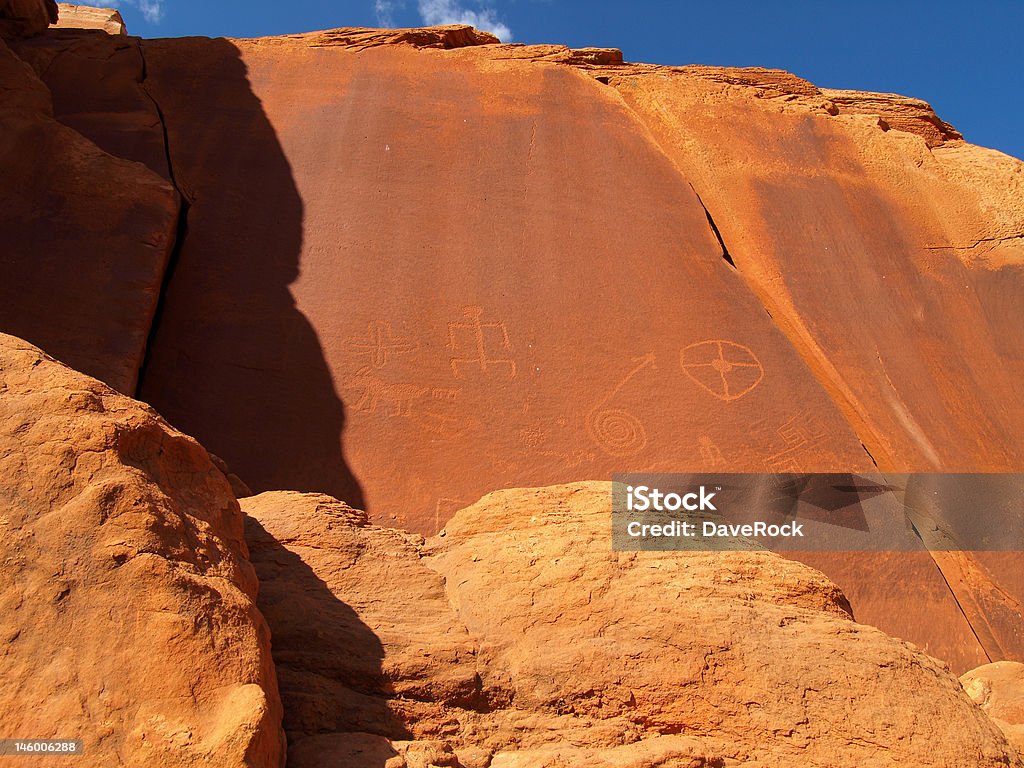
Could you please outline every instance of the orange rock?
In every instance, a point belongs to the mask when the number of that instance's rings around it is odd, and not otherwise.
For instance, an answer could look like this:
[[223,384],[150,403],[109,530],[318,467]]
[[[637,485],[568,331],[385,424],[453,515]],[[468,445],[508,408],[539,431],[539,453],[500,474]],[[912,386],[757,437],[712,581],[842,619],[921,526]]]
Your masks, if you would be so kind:
[[[172,40],[138,43],[66,29],[16,45],[53,91],[57,117],[118,157],[142,161],[176,185],[187,202],[186,232],[152,337],[141,394],[177,425],[200,438],[252,488],[323,491],[368,509],[372,519],[430,534],[454,512],[495,487],[545,485],[629,470],[866,470],[1017,470],[1024,466],[1020,284],[1024,222],[1021,162],[966,143],[922,101],[893,95],[827,90],[776,70],[626,65],[616,50],[506,45],[464,26],[420,30],[340,30],[257,40]],[[849,595],[857,618],[916,643],[961,671],[998,658],[1024,658],[1024,584],[1019,553],[962,555],[806,554],[801,559],[827,572]],[[12,312],[30,329],[53,326],[31,291]],[[128,373],[138,368],[146,310],[129,313]],[[96,338],[128,338],[78,310],[75,329],[103,328]],[[66,353],[58,333],[45,346],[64,357],[88,346],[80,336]]]
[[[548,45],[540,60],[509,58],[509,46],[406,40],[403,33],[340,31],[249,41],[164,40],[143,42],[148,75],[145,85],[165,115],[175,179],[192,200],[185,239],[152,348],[141,396],[223,458],[253,488],[322,491],[367,508],[372,518],[425,532],[436,531],[453,512],[496,487],[547,484],[635,469],[701,466],[758,469],[768,466],[872,468],[854,432],[752,293],[725,260],[699,199],[612,91],[563,61],[585,55]],[[589,60],[615,60],[591,50]]]
[[993,720],[1004,732],[1009,742],[1017,749],[1020,754],[1024,755],[1024,664],[1017,662],[995,662],[967,672],[960,679],[966,692]]
[[30,64],[52,95],[54,116],[59,122],[73,129],[113,156],[142,163],[164,179],[172,182],[161,116],[158,108],[144,88],[145,64],[139,39],[119,35],[105,35],[64,26],[33,38],[12,43],[12,50],[23,60]]
[[584,483],[550,488],[496,492],[450,519],[443,535],[424,544],[407,533],[369,525],[365,515],[321,494],[267,493],[244,500],[253,562],[262,583],[259,602],[271,626],[285,707],[290,767],[319,766],[630,766],[640,768],[669,765],[907,765],[944,768],[1021,765],[997,729],[939,663],[902,642],[851,621],[843,594],[818,572],[770,553],[615,553],[608,550],[609,484]]
[[98,29],[113,35],[126,35],[127,31],[124,21],[117,9],[107,8],[98,8],[87,6],[61,3],[58,4],[59,16],[57,21],[53,26],[59,28]]
[[226,481],[197,442],[172,429],[149,408],[67,368],[21,340],[0,333],[0,475],[4,478],[0,509],[0,691],[0,732],[7,738],[82,739],[85,752],[81,766],[225,767],[282,766],[281,712],[265,623],[254,604],[257,584],[244,541],[242,516]]

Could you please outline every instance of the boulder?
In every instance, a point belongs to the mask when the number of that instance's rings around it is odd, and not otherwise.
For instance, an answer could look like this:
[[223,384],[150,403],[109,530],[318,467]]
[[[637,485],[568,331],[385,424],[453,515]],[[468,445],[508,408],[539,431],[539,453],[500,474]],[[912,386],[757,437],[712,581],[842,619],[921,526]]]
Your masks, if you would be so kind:
[[1002,729],[1008,740],[1017,750],[1019,754],[1024,755],[1024,664],[1017,662],[1002,661],[981,666],[964,674],[960,680],[967,693],[993,720]]
[[946,667],[907,644],[853,621],[842,592],[818,572],[770,553],[617,553],[609,550],[610,484],[580,484],[497,492],[455,515],[440,536],[425,542],[410,534],[369,524],[366,515],[324,495],[269,492],[242,501],[254,565],[261,581],[259,604],[271,626],[286,715],[290,766],[453,766],[502,768],[577,765],[646,768],[669,765],[836,765],[971,768],[1021,765],[998,729],[972,702]]
[[278,768],[284,764],[280,705],[265,622],[254,604],[258,582],[247,557],[242,516],[227,481],[198,443],[170,427],[150,408],[120,395],[102,383],[71,370],[24,341],[0,333],[0,563],[0,732],[7,738],[82,740],[85,756],[71,759],[84,767],[119,766],[174,768]]

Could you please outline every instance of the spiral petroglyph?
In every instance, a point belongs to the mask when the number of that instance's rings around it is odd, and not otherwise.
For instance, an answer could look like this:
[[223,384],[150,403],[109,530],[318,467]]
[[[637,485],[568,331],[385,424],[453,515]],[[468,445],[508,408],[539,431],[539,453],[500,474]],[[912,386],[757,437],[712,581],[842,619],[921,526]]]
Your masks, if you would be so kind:
[[648,439],[644,426],[636,416],[624,410],[618,409],[606,409],[595,412],[590,416],[588,426],[592,438],[606,453],[616,456],[631,456],[637,454],[646,447]]

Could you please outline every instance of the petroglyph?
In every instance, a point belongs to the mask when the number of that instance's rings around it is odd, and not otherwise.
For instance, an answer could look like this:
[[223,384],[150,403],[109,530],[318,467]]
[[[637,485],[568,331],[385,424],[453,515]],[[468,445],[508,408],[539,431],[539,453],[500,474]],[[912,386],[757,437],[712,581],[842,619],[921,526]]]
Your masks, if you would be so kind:
[[623,388],[638,374],[646,368],[656,369],[656,357],[652,352],[634,360],[637,364],[588,414],[586,424],[589,435],[600,448],[609,455],[621,457],[635,456],[646,447],[648,440],[647,432],[643,424],[636,416],[624,409],[606,407]]
[[353,406],[355,410],[368,413],[377,413],[381,402],[389,404],[391,409],[388,415],[396,417],[412,415],[413,403],[430,393],[430,387],[412,383],[395,383],[387,382],[368,374],[361,374],[351,378],[346,384],[351,388],[362,392]]
[[384,368],[393,355],[408,354],[419,349],[419,344],[415,340],[395,336],[390,323],[386,321],[371,321],[367,327],[366,336],[351,337],[344,342],[343,347],[349,353],[365,357],[368,362],[369,368],[378,370]]
[[[452,353],[450,364],[453,375],[460,379],[465,378],[465,369],[473,369],[485,374],[494,369],[505,369],[510,380],[517,378],[517,368],[515,360],[511,356],[513,351],[506,325],[503,321],[482,322],[483,310],[480,306],[468,306],[463,308],[463,320],[448,322],[448,348]],[[502,351],[501,356],[493,356],[489,350],[497,347]]]
[[451,388],[433,388],[431,391],[431,397],[435,400],[445,402],[455,402],[458,398],[459,394],[462,390]]
[[442,442],[457,438],[479,424],[476,420],[458,417],[433,411],[427,411],[415,415],[414,420],[416,424],[433,436],[431,442]]
[[784,447],[767,457],[764,461],[766,471],[778,473],[801,472],[800,454],[825,439],[826,435],[823,429],[813,419],[799,415],[792,417],[776,430],[776,434],[781,440]]
[[710,340],[689,345],[680,351],[680,365],[685,374],[695,383],[717,399],[727,402],[738,400],[753,391],[760,383],[764,376],[764,369],[760,361],[749,347],[728,340]]

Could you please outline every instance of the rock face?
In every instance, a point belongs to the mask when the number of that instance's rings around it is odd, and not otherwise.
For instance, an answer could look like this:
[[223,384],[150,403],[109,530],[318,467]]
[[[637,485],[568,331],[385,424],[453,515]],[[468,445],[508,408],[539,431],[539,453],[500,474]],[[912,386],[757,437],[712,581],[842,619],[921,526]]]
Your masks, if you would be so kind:
[[45,31],[49,25],[56,22],[58,17],[57,3],[52,0],[0,0],[0,38],[28,37]]
[[58,21],[53,25],[58,28],[93,29],[98,29],[113,35],[126,35],[127,31],[124,21],[120,14],[116,9],[85,6],[62,3],[58,5],[59,13]]
[[[0,169],[0,206],[5,220],[0,259],[4,278],[0,283],[0,329],[39,345],[78,370],[98,378],[123,393],[134,394],[164,276],[178,228],[178,198],[173,188],[156,174],[132,161],[137,157],[113,157],[77,131],[55,119],[50,92],[27,65],[0,42],[0,84],[5,94],[0,111]],[[56,115],[78,125],[109,117],[96,105],[78,109],[65,102]],[[74,55],[55,65],[53,76],[64,71],[74,78],[64,93],[74,99],[74,83],[88,82],[97,73],[87,67],[74,68]],[[45,36],[13,44],[22,53],[54,38]],[[107,132],[118,133],[124,129],[107,120]],[[115,56],[106,66],[115,66],[124,58]],[[151,103],[148,126],[155,125]],[[93,45],[86,39],[81,48]]]
[[1024,664],[1016,662],[996,662],[970,671],[960,678],[964,688],[970,697],[984,710],[1003,731],[1010,743],[1016,747],[1019,755],[1024,755]]
[[[432,534],[455,512],[494,488],[547,485],[632,470],[830,471],[909,470],[1015,471],[1024,468],[1024,340],[1019,321],[1024,285],[1024,164],[968,144],[923,101],[898,96],[827,90],[777,70],[625,65],[618,50],[506,45],[464,26],[422,30],[340,30],[257,40],[134,40],[87,31],[59,30],[11,45],[52,93],[54,118],[76,132],[57,146],[94,146],[154,171],[104,158],[89,174],[104,183],[40,199],[56,182],[28,178],[29,163],[65,178],[60,152],[51,160],[9,144],[0,202],[15,212],[8,281],[0,287],[0,324],[124,391],[134,391],[217,454],[251,488],[327,492],[369,512],[371,520]],[[963,671],[995,659],[1024,658],[1024,585],[1020,555],[802,555],[840,584],[859,619],[910,640]],[[43,226],[52,220],[86,221],[70,241]],[[54,254],[41,273],[29,254]]]
[[851,620],[841,591],[817,572],[769,553],[700,554],[614,553],[608,550],[609,485],[592,483],[494,493],[449,520],[445,534],[424,544],[407,533],[368,525],[365,515],[320,494],[268,493],[244,500],[252,557],[262,584],[259,603],[271,626],[286,712],[290,766],[531,766],[799,765],[919,766],[1020,766],[1001,735],[943,667],[911,647]]
[[277,767],[283,764],[281,714],[265,622],[254,605],[257,584],[243,537],[242,518],[227,481],[196,442],[169,427],[151,410],[62,365],[21,340],[0,333],[0,563],[0,730],[5,737],[79,739],[84,742],[83,766]]

